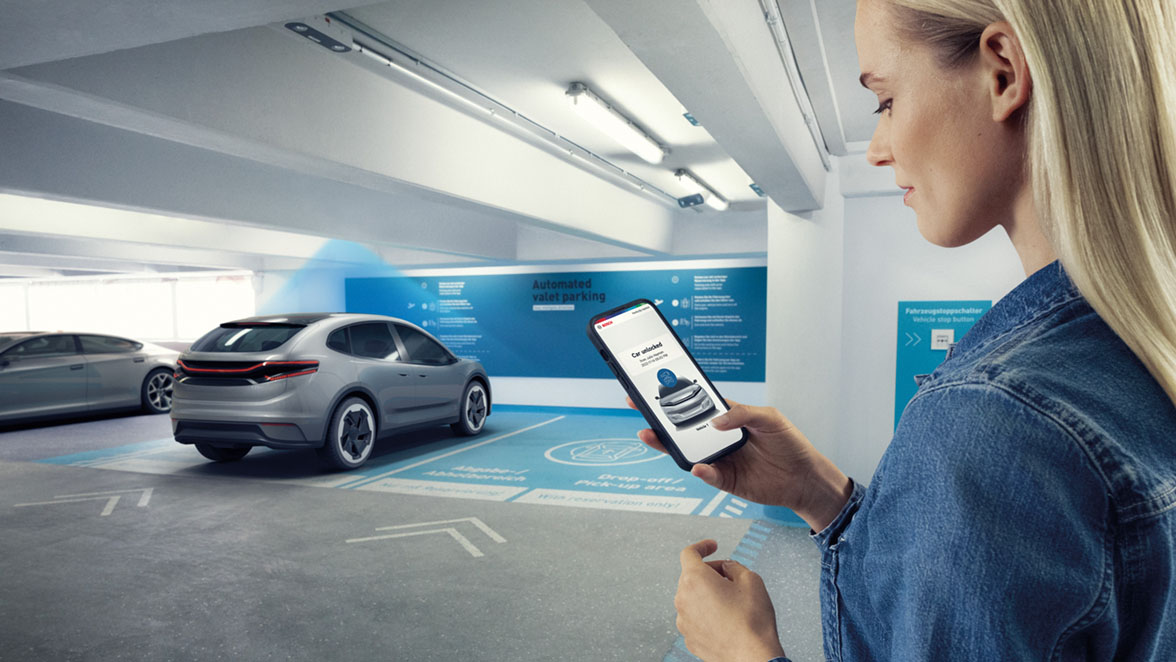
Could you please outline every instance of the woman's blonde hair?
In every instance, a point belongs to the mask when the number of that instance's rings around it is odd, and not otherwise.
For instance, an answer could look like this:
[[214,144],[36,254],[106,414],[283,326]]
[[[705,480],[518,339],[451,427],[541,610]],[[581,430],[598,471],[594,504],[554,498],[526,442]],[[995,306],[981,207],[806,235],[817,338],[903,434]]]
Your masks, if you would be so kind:
[[943,67],[959,67],[977,53],[981,32],[992,22],[1007,20],[1021,42],[1034,84],[1027,117],[1030,169],[1035,199],[1044,230],[1067,272],[1092,307],[1127,344],[1176,404],[1176,3],[1172,0],[886,0],[894,11],[900,31],[933,47]]

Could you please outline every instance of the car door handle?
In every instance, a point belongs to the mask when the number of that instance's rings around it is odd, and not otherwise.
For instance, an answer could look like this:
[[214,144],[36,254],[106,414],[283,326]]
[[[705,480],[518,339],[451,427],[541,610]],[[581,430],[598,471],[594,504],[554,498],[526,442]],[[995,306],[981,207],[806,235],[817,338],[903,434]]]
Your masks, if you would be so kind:
[[141,358],[134,358],[133,361],[135,363],[141,363],[145,362],[145,358],[139,357]]
[[76,365],[71,365],[70,368],[71,371],[81,370],[84,368],[84,364],[78,364]]
[[418,376],[422,378],[426,378],[427,376],[427,374],[419,374]]
[[399,373],[400,376],[404,377],[408,376],[408,373]]

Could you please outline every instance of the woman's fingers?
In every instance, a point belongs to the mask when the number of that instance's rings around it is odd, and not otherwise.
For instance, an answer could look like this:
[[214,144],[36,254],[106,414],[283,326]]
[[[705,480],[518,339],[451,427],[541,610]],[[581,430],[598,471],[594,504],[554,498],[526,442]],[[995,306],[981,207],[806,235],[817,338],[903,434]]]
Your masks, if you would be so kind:
[[660,441],[654,431],[650,429],[643,429],[638,432],[638,438],[648,446],[662,453],[668,453],[664,446]]

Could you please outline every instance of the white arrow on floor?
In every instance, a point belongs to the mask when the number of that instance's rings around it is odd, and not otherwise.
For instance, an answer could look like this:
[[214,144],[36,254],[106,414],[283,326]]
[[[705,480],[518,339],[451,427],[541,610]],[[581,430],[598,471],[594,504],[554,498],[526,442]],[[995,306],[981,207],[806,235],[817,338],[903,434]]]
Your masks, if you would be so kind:
[[143,492],[136,506],[146,508],[153,493],[153,488],[137,488],[133,489],[57,496],[51,501],[17,504],[13,507],[20,507],[50,505],[65,503],[73,503],[94,500],[107,500],[106,506],[99,516],[109,516],[113,511],[119,502],[122,494],[138,492]]
[[[345,543],[352,543],[373,541],[441,533],[447,534],[460,544],[474,557],[481,557],[485,555],[467,538],[454,527],[442,527],[359,538],[347,539]],[[475,517],[380,527],[376,527],[377,531],[404,529],[416,529],[421,527],[468,522],[472,524],[497,543],[505,543],[506,539]]]

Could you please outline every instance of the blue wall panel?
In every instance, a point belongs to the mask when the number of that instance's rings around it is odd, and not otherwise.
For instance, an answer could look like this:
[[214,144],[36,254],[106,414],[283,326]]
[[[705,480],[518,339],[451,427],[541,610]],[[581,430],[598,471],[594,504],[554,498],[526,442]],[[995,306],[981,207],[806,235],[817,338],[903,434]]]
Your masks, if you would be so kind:
[[612,378],[608,370],[585,336],[586,324],[592,315],[641,297],[653,299],[712,379],[724,381],[764,382],[764,352],[766,341],[766,267],[734,267],[728,268],[485,274],[379,278],[347,278],[345,286],[347,311],[392,315],[425,327],[459,355],[481,361],[493,376],[568,378]]

